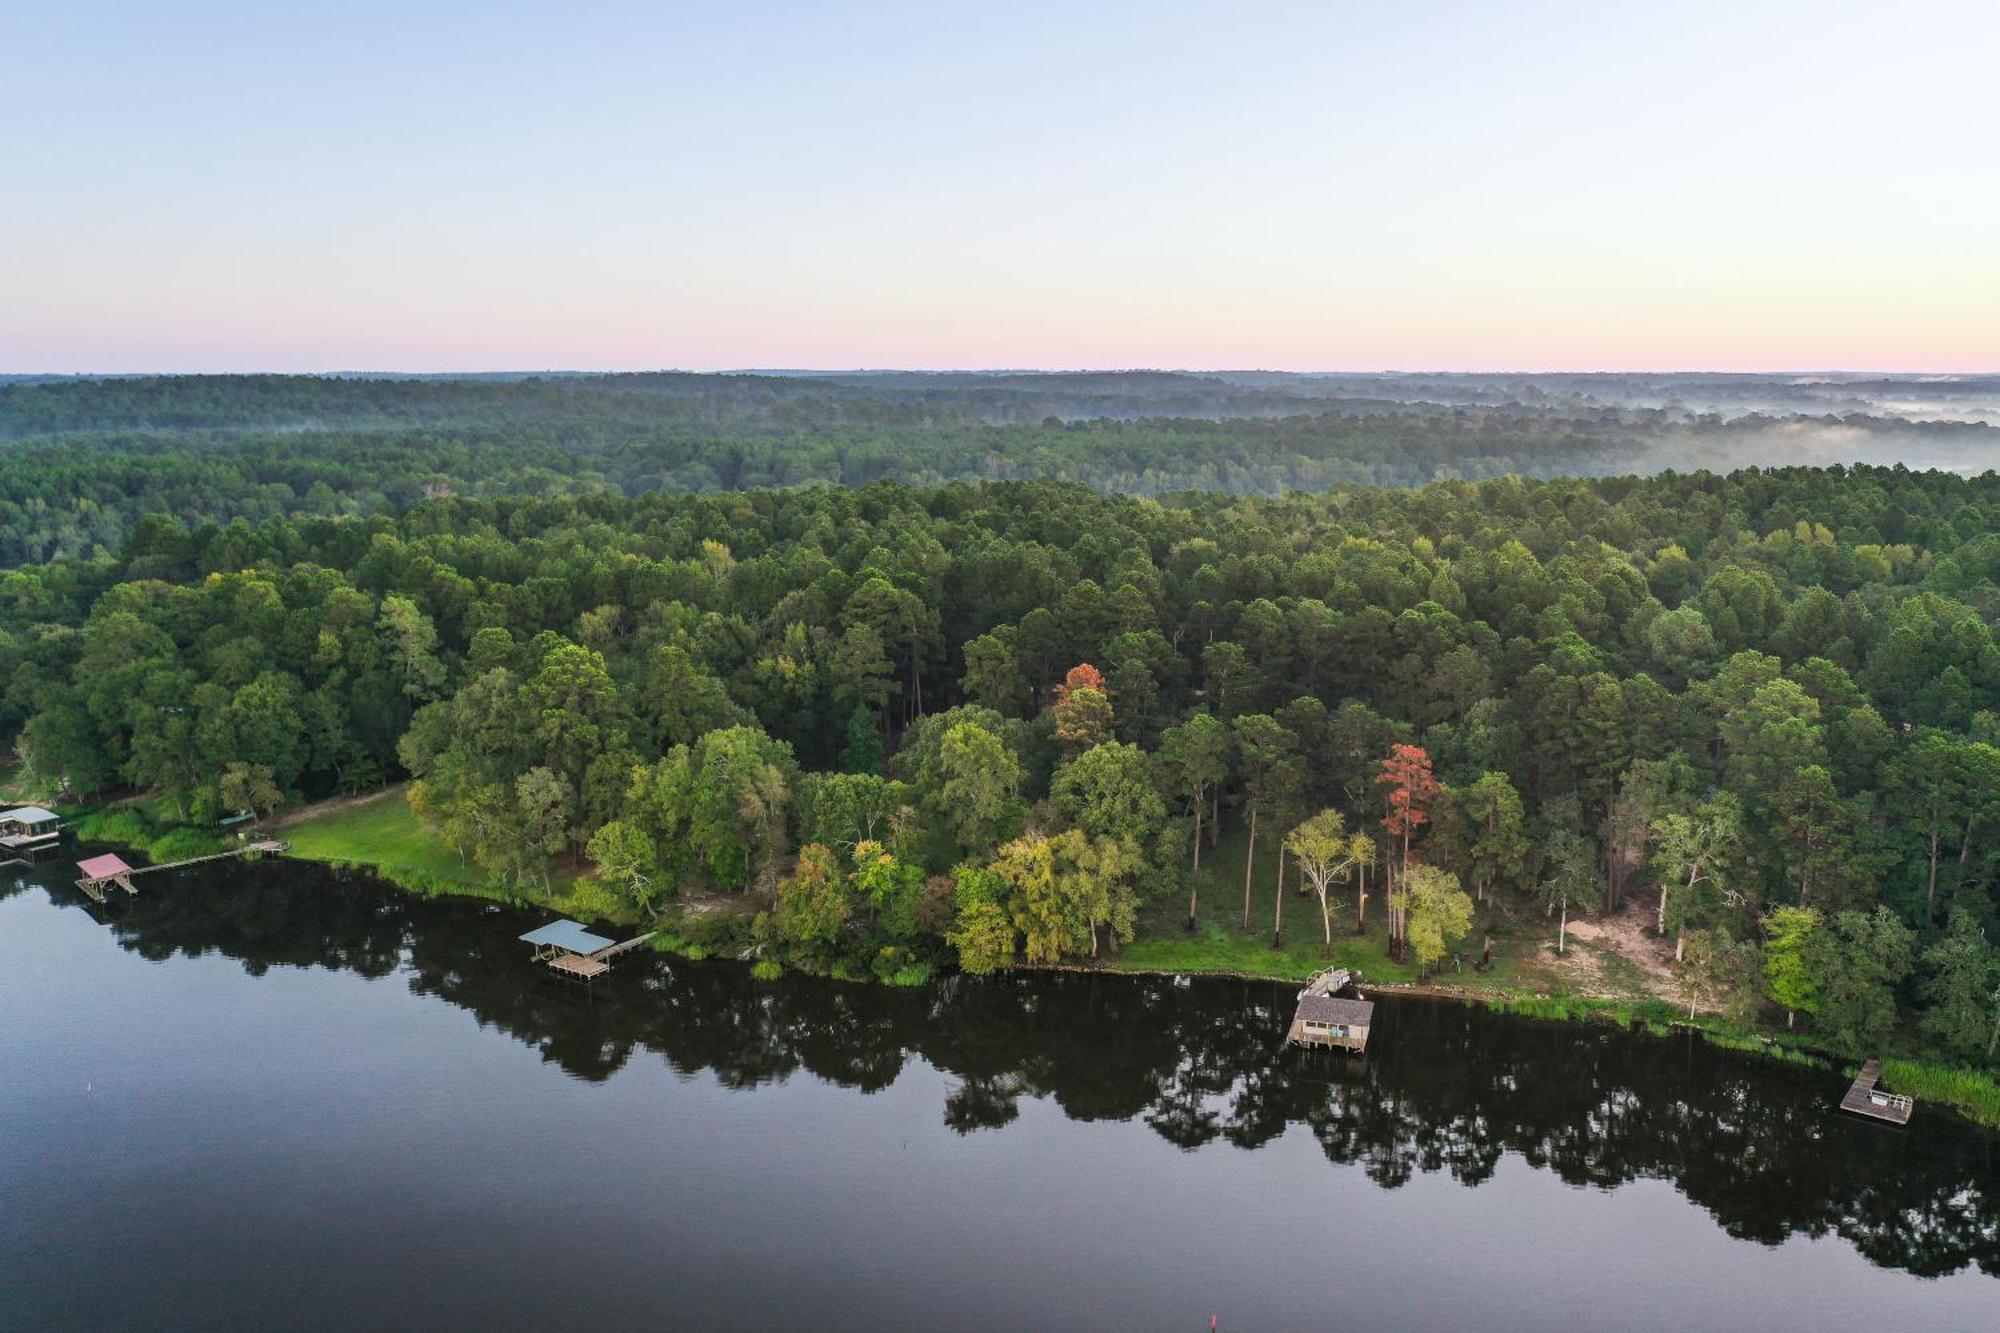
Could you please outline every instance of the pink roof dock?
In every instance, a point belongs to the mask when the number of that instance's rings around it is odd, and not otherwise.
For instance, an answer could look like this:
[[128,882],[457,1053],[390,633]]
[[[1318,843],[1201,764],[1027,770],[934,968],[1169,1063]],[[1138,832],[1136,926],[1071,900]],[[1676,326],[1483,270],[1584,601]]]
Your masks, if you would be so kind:
[[132,868],[119,857],[111,853],[85,859],[78,862],[78,870],[87,879],[103,879],[122,874],[130,873]]

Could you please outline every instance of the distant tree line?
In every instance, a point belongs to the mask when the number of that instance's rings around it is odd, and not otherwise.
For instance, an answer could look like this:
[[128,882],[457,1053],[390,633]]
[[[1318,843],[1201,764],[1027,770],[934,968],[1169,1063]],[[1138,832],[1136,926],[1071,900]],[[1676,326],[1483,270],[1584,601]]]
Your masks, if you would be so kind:
[[[166,513],[190,524],[396,511],[429,496],[561,496],[871,483],[889,478],[920,486],[958,479],[1058,479],[1150,497],[1190,490],[1261,494],[1506,476],[1551,477],[1827,461],[1829,425],[1840,457],[1891,458],[1906,449],[1982,467],[1994,454],[1990,427],[1965,423],[1896,424],[1868,418],[1738,418],[1602,405],[1573,397],[1464,405],[1304,395],[1293,387],[1173,374],[807,378],[659,374],[564,378],[358,379],[269,376],[188,376],[0,384],[0,565],[120,552],[145,516]],[[1443,381],[1423,388],[1497,396]]]

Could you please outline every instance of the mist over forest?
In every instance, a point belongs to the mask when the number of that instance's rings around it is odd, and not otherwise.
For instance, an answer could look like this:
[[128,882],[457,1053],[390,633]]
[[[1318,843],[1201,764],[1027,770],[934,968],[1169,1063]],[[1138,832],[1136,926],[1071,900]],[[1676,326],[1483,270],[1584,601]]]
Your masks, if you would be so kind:
[[1889,376],[1858,374],[1285,374],[1270,372],[1046,372],[766,371],[743,373],[12,377],[0,389],[0,564],[116,551],[140,516],[159,511],[192,523],[377,512],[436,495],[629,495],[816,484],[1052,478],[1145,497],[1197,490],[1266,496],[1365,485],[1405,486],[1512,475],[1537,478],[1861,464],[1982,473],[2000,456],[2000,376]]

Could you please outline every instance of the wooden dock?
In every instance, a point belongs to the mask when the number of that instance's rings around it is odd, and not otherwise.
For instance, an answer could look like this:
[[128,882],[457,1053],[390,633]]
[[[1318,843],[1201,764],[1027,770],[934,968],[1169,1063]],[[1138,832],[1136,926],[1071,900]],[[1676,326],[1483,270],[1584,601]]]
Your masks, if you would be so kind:
[[658,933],[651,931],[617,943],[591,933],[579,923],[566,919],[553,922],[522,935],[519,939],[533,946],[532,958],[545,963],[564,979],[589,982],[611,970],[612,960],[650,940]]
[[1864,1063],[1859,1073],[1839,1103],[1841,1110],[1899,1125],[1907,1124],[1914,1108],[1913,1099],[1905,1095],[1889,1093],[1879,1090],[1880,1067],[1878,1060],[1870,1059]]
[[658,932],[649,932],[608,946],[587,954],[555,951],[544,959],[553,970],[568,979],[586,982],[592,981],[611,970],[612,961],[622,954],[647,942]]
[[[134,869],[125,865],[115,857],[93,858],[78,865],[87,873],[76,881],[77,887],[95,902],[102,904],[107,901],[106,886],[115,886],[129,895],[136,895],[138,890],[132,881],[138,876],[162,871],[175,870],[203,863],[238,857],[254,853],[281,853],[288,850],[288,843],[267,839],[222,852]],[[107,861],[113,864],[102,873],[90,874],[92,864]]]
[[569,979],[588,982],[609,971],[611,966],[593,956],[562,953],[554,955],[546,960],[549,966],[560,975]]
[[618,956],[647,942],[658,933],[649,931],[639,936],[631,938],[598,951],[589,957],[607,963]]
[[96,878],[83,878],[76,881],[77,887],[95,902],[103,906],[107,901],[106,886],[110,885],[122,889],[129,895],[136,895],[136,887],[131,883],[129,875],[121,874]]
[[194,865],[257,853],[282,853],[288,850],[290,844],[277,840],[265,840],[222,852],[139,868],[130,873],[134,877],[155,872],[180,869]]

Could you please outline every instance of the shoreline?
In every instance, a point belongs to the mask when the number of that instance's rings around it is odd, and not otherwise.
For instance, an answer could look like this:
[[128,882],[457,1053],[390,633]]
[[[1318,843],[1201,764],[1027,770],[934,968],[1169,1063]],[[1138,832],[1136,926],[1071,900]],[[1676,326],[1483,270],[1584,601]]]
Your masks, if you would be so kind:
[[[1399,997],[1457,1000],[1526,1018],[1640,1028],[1661,1036],[1690,1031],[1726,1049],[1849,1073],[1860,1065],[1860,1058],[1750,1025],[1719,1022],[1713,1014],[1688,1018],[1682,1008],[1658,996],[1644,999],[1457,985],[1428,981],[1370,980],[1362,973],[1359,989]],[[527,896],[499,885],[486,873],[440,875],[382,861],[301,850],[297,844],[281,858],[364,872],[402,891],[426,897],[452,896],[591,917],[621,925],[649,924],[662,932],[655,945],[661,952],[697,960],[725,956],[677,933],[691,922],[678,908],[670,906],[651,923],[590,891],[595,882],[573,876],[544,898]],[[1889,1055],[1882,1057],[1886,1083],[1989,1129],[2000,1129],[2000,1082],[1987,1074],[1929,1060]],[[182,855],[198,840],[221,848],[229,840],[184,826],[146,829],[142,816],[114,829],[102,826],[117,819],[114,811],[78,822],[78,837],[126,848],[158,861],[166,845]],[[1300,979],[1254,969],[1130,966],[1098,959],[1048,964],[1015,964],[1021,970],[1079,972],[1113,976],[1221,979],[1297,985]],[[401,789],[392,785],[360,796],[343,797],[295,810],[264,824],[265,830],[293,834],[318,815],[374,805]],[[856,984],[888,984],[864,976]]]
[[[1862,1060],[1806,1041],[1791,1041],[1755,1027],[1717,1023],[1710,1014],[1688,1019],[1682,1009],[1659,998],[1644,1001],[1582,994],[1519,993],[1422,981],[1368,980],[1364,975],[1356,989],[1401,998],[1452,1000],[1534,1020],[1640,1028],[1658,1037],[1690,1032],[1713,1044],[1766,1059],[1811,1066],[1850,1077]],[[1918,1085],[1912,1095],[1980,1127],[2000,1131],[2000,1084],[1984,1075],[1935,1062],[1892,1056],[1884,1058],[1885,1084]],[[1299,979],[1256,970],[1187,968],[1127,967],[1098,960],[1044,964],[1015,964],[1017,970],[1080,973],[1119,977],[1194,978],[1297,985]],[[381,866],[357,861],[301,856],[294,850],[285,857],[365,871],[405,892],[498,900],[525,907],[561,910],[558,901],[540,901],[489,888],[452,883],[407,885]],[[635,916],[606,917],[622,925],[649,924],[663,931],[654,946],[661,952],[698,961],[726,958],[678,935],[674,928],[688,924],[677,908],[669,907],[658,922],[643,923]],[[882,985],[880,979],[858,978],[851,984]],[[761,965],[730,958],[751,969]]]

